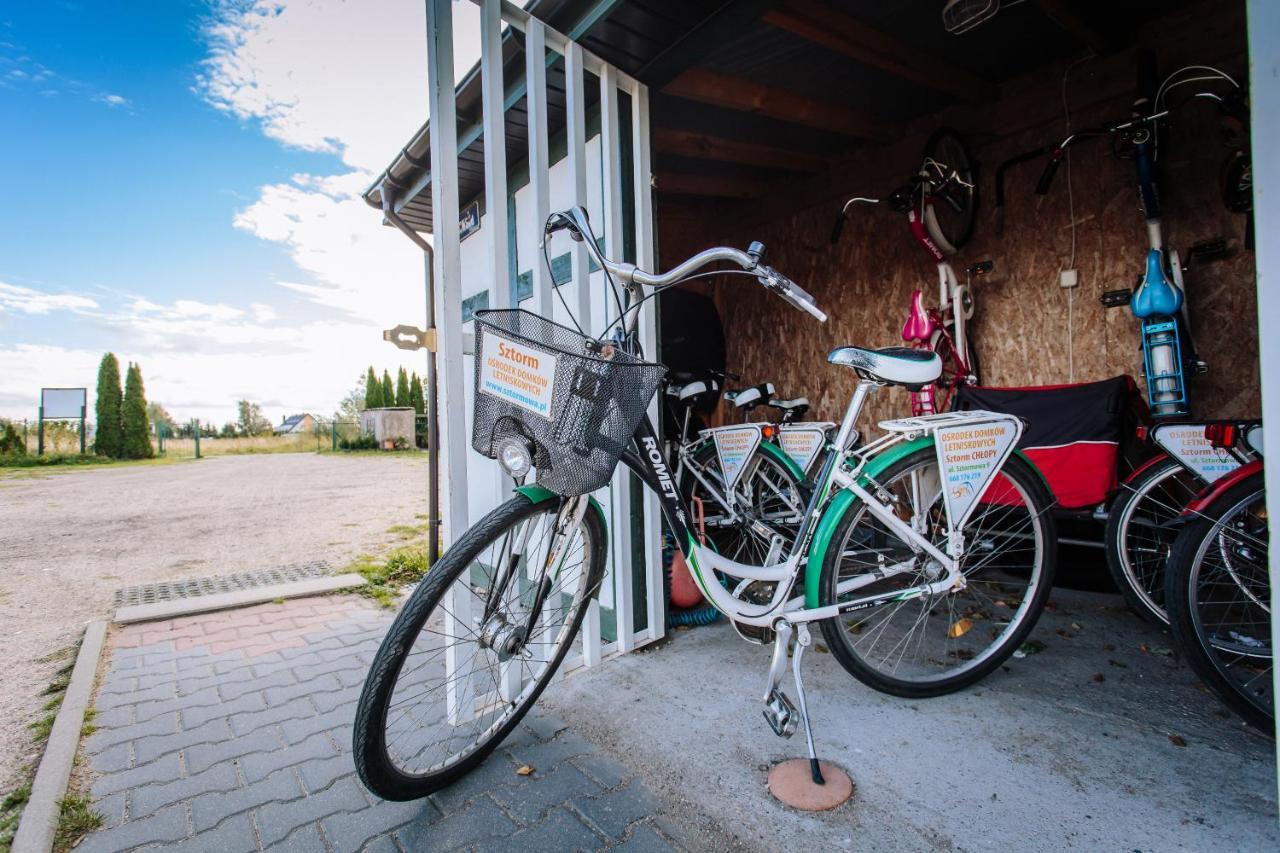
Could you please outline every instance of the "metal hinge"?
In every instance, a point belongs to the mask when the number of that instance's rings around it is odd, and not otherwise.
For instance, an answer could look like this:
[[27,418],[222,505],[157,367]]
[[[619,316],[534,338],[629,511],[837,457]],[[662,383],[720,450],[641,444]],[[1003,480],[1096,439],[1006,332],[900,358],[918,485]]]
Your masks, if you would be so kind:
[[437,338],[435,329],[422,330],[410,325],[399,325],[391,329],[383,331],[383,339],[392,343],[399,348],[412,351],[422,349],[426,349],[432,352],[436,351]]

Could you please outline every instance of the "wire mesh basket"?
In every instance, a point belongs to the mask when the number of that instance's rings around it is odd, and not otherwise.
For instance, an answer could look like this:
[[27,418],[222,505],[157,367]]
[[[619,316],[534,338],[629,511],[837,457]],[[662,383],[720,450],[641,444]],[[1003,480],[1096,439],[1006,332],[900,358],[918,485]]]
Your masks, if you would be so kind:
[[476,342],[473,448],[484,456],[495,459],[506,440],[517,439],[532,450],[538,483],[563,496],[583,494],[606,485],[665,374],[665,366],[642,360],[533,313],[521,310],[486,310],[475,314]]

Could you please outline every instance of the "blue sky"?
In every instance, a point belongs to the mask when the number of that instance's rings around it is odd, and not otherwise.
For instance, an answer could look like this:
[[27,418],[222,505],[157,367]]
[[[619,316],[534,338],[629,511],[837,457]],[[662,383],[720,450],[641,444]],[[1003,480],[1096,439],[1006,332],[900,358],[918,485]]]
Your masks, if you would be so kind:
[[179,416],[228,420],[239,395],[262,402],[272,416],[307,409],[327,413],[369,361],[394,369],[404,358],[377,338],[381,327],[421,320],[421,256],[357,197],[425,117],[422,4],[413,0],[359,4],[330,0],[279,0],[275,2],[17,2],[0,9],[0,187],[0,416],[32,417],[39,386],[93,384],[93,366],[106,348],[142,363],[150,394]]

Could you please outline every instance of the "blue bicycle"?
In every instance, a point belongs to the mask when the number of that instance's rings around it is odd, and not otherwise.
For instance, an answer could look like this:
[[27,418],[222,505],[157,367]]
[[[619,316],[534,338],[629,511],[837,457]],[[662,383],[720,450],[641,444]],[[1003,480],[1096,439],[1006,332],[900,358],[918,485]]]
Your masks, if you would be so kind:
[[[1184,266],[1177,253],[1164,245],[1157,177],[1158,143],[1161,121],[1177,108],[1167,106],[1169,94],[1188,84],[1205,84],[1182,104],[1201,98],[1217,101],[1225,119],[1238,119],[1246,114],[1241,86],[1225,72],[1206,66],[1187,66],[1169,74],[1152,98],[1135,101],[1135,119],[1076,131],[1050,150],[1050,158],[1036,186],[1037,195],[1046,195],[1069,146],[1083,140],[1111,136],[1115,155],[1134,161],[1139,199],[1149,239],[1144,272],[1136,288],[1108,291],[1101,299],[1107,307],[1126,305],[1141,323],[1141,337],[1148,401],[1152,415],[1160,419],[1189,417],[1190,407],[1186,378],[1189,372],[1202,373],[1208,368],[1196,354],[1190,333],[1183,279]],[[1192,255],[1209,258],[1226,250],[1221,240],[1193,247]],[[1247,156],[1243,173],[1238,171],[1236,181],[1248,180]]]

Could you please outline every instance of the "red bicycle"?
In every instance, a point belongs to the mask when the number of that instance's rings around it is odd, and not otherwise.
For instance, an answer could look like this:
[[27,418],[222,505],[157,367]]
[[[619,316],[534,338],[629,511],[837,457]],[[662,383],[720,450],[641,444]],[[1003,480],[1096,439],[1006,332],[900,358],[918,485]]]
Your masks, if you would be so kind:
[[[973,164],[963,140],[951,129],[940,129],[931,136],[925,147],[920,168],[908,184],[891,194],[887,203],[896,211],[906,213],[913,237],[937,266],[939,285],[938,307],[925,307],[923,290],[913,291],[910,311],[902,331],[903,340],[915,348],[936,352],[942,360],[943,370],[937,381],[910,391],[913,416],[947,411],[956,388],[978,382],[977,363],[968,338],[966,325],[973,315],[972,279],[990,272],[994,265],[988,260],[966,267],[966,283],[962,285],[947,258],[965,244],[972,234],[977,206],[977,191]],[[851,207],[858,203],[879,203],[879,198],[854,197],[844,203],[833,230],[831,242],[837,243]]]

